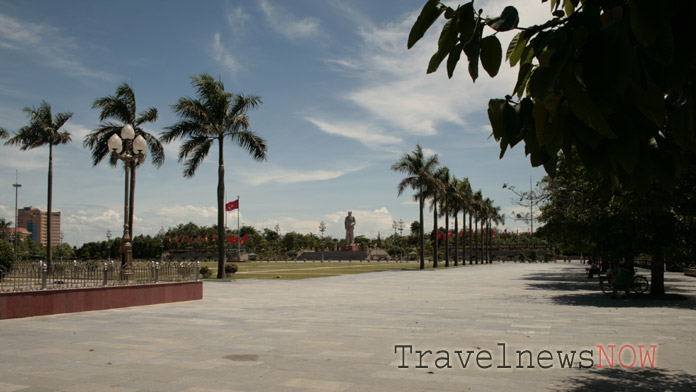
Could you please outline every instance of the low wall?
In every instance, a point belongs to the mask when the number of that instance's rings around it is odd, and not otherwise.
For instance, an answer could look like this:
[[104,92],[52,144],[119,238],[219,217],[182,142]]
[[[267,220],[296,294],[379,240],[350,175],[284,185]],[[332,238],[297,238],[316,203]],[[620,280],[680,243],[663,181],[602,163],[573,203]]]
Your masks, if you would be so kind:
[[7,293],[0,293],[0,319],[6,319],[77,312],[147,305],[203,299],[203,283],[199,282],[163,283],[148,285],[139,285],[42,291]]

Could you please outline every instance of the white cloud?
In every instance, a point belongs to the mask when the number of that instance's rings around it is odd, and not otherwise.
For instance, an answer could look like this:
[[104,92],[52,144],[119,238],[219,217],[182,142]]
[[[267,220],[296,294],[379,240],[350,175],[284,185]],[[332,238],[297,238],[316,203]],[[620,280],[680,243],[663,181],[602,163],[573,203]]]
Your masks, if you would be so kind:
[[286,184],[316,181],[323,181],[335,179],[353,171],[360,170],[360,168],[349,170],[297,170],[280,168],[266,167],[263,169],[255,169],[249,170],[239,173],[245,182],[255,186],[267,183],[273,183]]
[[60,29],[47,25],[36,24],[16,19],[0,13],[0,46],[8,49],[29,52],[44,59],[43,64],[60,70],[69,75],[82,78],[90,78],[114,82],[117,78],[112,74],[91,68],[78,59],[76,53],[80,48],[73,37],[63,35]]
[[247,23],[250,17],[250,15],[246,13],[242,7],[238,7],[233,10],[227,15],[227,20],[228,24],[232,30],[236,33],[240,33],[244,31]]
[[296,39],[316,37],[320,34],[320,25],[318,19],[310,17],[299,19],[291,14],[286,9],[280,9],[267,0],[260,0],[259,5],[265,16],[266,20],[271,26],[275,30],[290,39]]
[[224,46],[221,41],[220,34],[216,33],[213,39],[213,43],[211,48],[211,52],[213,59],[225,67],[229,71],[234,74],[238,73],[241,69],[241,65],[239,63],[235,58]]
[[392,145],[402,143],[403,139],[393,136],[383,134],[381,129],[364,123],[341,123],[335,122],[331,123],[310,117],[304,118],[315,125],[322,131],[329,134],[340,136],[352,139],[361,143],[367,147],[372,149],[384,147],[386,145]]

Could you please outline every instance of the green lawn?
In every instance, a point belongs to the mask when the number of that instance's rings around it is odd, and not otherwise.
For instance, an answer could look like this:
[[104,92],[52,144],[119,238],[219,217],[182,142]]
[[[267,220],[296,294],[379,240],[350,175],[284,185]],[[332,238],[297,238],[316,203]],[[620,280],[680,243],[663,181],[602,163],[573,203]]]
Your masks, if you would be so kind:
[[[417,270],[419,265],[414,262],[407,263],[389,262],[362,262],[354,261],[352,262],[310,263],[264,262],[236,263],[240,269],[235,275],[234,280],[246,279],[279,279],[284,280],[313,278],[373,272],[399,270]],[[200,265],[206,265],[213,273],[213,278],[217,269],[217,264],[214,262],[205,262]]]

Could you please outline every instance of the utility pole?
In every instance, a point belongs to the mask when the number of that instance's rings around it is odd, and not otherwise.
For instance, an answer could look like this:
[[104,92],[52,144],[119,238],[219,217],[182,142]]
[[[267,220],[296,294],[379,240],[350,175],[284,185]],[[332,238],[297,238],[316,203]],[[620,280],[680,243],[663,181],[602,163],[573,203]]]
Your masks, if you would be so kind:
[[17,259],[18,254],[17,252],[18,238],[17,234],[18,222],[18,188],[22,186],[18,182],[18,171],[16,171],[16,183],[12,185],[14,186],[16,192],[15,205],[15,229],[14,242],[15,258],[15,262]]

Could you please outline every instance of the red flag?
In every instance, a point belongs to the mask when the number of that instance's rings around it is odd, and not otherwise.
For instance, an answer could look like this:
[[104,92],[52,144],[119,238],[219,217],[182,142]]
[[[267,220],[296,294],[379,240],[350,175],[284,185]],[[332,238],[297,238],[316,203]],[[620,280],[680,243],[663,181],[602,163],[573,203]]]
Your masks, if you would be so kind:
[[236,236],[232,238],[231,235],[228,235],[228,241],[230,245],[236,244],[237,243],[239,238]]
[[507,237],[507,229],[504,229],[504,236]]
[[528,234],[531,236],[532,235],[531,228],[528,229]]
[[178,238],[176,237],[174,237],[174,241],[175,243],[178,242]]
[[248,239],[248,235],[245,234],[241,239],[240,242],[240,244],[242,244],[246,243]]
[[192,236],[189,241],[189,243],[193,243],[194,241],[194,237]]
[[449,231],[448,234],[448,239],[452,239],[452,231]]
[[209,239],[207,234],[205,237],[205,242],[209,242]]
[[459,235],[459,237],[463,237],[463,230],[464,229],[460,230]]
[[439,230],[437,233],[437,239],[440,240],[442,239],[442,234]]
[[236,201],[233,201],[226,203],[225,208],[226,211],[232,211],[239,208],[239,200],[234,200]]
[[170,236],[168,241],[169,241],[170,244],[172,242],[172,238]]
[[197,241],[197,242],[201,242],[201,237],[199,234]]
[[496,230],[493,230],[492,233],[492,238],[495,238],[496,236]]
[[212,242],[216,242],[216,235],[213,235],[212,240]]

